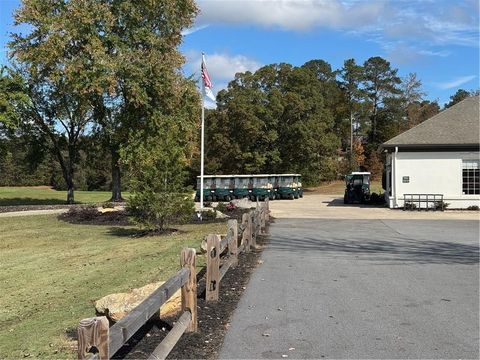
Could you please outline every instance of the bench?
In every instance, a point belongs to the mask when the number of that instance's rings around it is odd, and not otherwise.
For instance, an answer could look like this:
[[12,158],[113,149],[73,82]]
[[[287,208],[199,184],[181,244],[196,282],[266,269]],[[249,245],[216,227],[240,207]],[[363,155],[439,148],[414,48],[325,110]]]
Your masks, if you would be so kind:
[[[420,210],[424,208],[428,211],[429,209],[438,210],[444,211],[445,206],[443,200],[444,194],[404,194],[403,197],[404,203],[403,210]],[[422,207],[422,205],[423,204],[426,206]],[[431,203],[432,207],[429,206]]]

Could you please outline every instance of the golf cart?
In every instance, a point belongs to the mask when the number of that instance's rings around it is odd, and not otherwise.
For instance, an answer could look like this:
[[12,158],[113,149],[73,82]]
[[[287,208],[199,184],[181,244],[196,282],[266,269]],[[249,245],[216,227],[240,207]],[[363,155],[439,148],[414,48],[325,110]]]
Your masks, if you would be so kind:
[[353,172],[349,175],[345,175],[346,187],[344,197],[344,204],[360,203],[363,204],[370,200],[370,172]]

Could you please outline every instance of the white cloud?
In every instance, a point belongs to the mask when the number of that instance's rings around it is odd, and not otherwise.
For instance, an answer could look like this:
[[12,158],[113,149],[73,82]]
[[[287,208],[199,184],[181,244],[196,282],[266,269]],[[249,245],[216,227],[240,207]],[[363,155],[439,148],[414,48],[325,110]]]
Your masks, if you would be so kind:
[[206,24],[204,25],[198,26],[183,30],[181,34],[184,36],[186,36],[196,32],[204,29],[208,27],[210,25]]
[[[213,84],[213,88],[212,90],[215,95],[221,90],[227,88],[229,82],[234,79],[236,73],[249,71],[254,72],[263,65],[256,60],[240,54],[232,55],[225,53],[205,54],[206,59],[207,69]],[[192,75],[200,81],[201,52],[197,51],[189,51],[185,54],[187,61],[185,67],[186,75]],[[214,108],[215,104],[207,99],[204,105],[208,108]]]
[[213,0],[204,0],[198,2],[201,10],[198,19],[199,24],[217,23],[228,24],[251,24],[268,27],[277,27],[288,30],[308,30],[315,27],[348,28],[371,23],[381,14],[385,5],[385,1],[361,2],[342,2],[338,0]]
[[321,28],[345,31],[351,35],[361,36],[380,43],[393,42],[402,42],[408,47],[424,50],[416,52],[418,57],[433,56],[447,56],[451,54],[437,47],[452,45],[479,47],[479,13],[477,0],[466,0],[459,2],[452,2],[445,0],[425,1],[413,0],[380,0],[374,1],[352,0],[199,0],[200,14],[197,19],[197,26],[208,24],[249,25],[294,31],[307,31]]
[[448,81],[440,83],[435,83],[435,84],[439,89],[443,89],[444,90],[458,87],[469,82],[477,77],[476,75],[470,75],[468,76],[464,76],[456,77],[455,79]]
[[[255,71],[263,65],[257,61],[241,54],[231,55],[224,53],[215,53],[211,54],[205,54],[208,71],[214,85],[214,89],[221,83],[226,83],[232,80],[237,72]],[[201,63],[201,53],[196,51],[191,51],[186,54],[187,60],[187,68],[193,73],[199,75]]]

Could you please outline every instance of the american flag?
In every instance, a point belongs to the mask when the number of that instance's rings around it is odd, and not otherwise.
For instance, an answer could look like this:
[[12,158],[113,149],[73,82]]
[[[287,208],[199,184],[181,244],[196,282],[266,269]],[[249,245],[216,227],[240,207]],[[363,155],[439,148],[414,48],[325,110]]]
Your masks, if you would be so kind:
[[201,69],[201,75],[204,82],[204,86],[208,88],[212,88],[212,85],[211,80],[206,67],[205,61],[204,57],[202,60]]
[[213,86],[209,75],[206,66],[205,60],[205,56],[202,54],[201,74],[204,86],[204,94],[208,97],[213,101],[215,101],[215,97],[212,92],[212,88]]

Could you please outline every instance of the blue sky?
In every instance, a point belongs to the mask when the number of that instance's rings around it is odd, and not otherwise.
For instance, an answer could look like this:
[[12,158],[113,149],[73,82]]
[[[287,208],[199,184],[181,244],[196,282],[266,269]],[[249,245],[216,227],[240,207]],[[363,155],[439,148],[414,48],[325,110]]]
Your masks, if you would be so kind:
[[[402,77],[412,72],[417,73],[429,100],[438,100],[442,106],[458,88],[470,90],[479,88],[479,0],[448,1],[444,0],[377,0],[373,1],[349,0],[198,0],[200,13],[193,28],[186,30],[181,50],[186,57],[185,74],[198,74],[202,50],[206,53],[208,69],[216,91],[223,89],[238,71],[255,70],[263,65],[282,62],[300,65],[311,59],[322,59],[328,62],[335,68],[340,68],[346,59],[355,58],[359,64],[372,56],[381,56],[389,60]],[[0,62],[6,62],[6,51],[7,33],[13,29],[11,12],[20,4],[19,0],[0,0]]]

